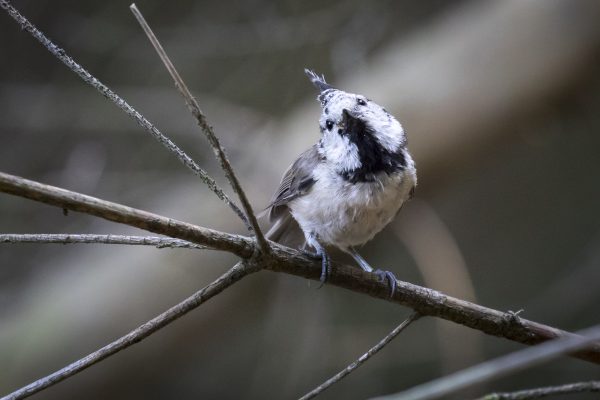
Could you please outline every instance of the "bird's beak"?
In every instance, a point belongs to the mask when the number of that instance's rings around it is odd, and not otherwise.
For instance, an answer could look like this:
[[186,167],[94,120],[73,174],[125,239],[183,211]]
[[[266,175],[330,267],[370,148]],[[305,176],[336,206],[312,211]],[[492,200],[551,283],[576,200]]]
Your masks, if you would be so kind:
[[343,109],[342,114],[342,122],[343,128],[347,128],[348,126],[353,124],[354,122],[358,120],[358,118],[353,115],[352,114],[348,109]]
[[355,116],[347,109],[343,109],[342,114],[341,128],[347,133],[353,132],[358,133],[365,131],[365,123],[359,118]]

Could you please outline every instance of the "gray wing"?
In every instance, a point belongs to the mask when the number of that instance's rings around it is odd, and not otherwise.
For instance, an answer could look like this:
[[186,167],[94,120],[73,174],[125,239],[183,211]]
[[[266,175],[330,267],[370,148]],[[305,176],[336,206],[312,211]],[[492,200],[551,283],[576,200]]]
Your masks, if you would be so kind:
[[287,204],[291,201],[305,194],[311,189],[315,182],[313,176],[313,172],[320,160],[316,144],[300,155],[298,159],[285,172],[279,187],[267,208],[270,208],[269,213],[269,217],[271,221],[280,217],[282,213],[287,211]]
[[304,242],[304,236],[298,224],[292,216],[288,207],[289,202],[307,193],[314,185],[313,171],[321,160],[315,145],[300,155],[300,157],[292,164],[284,174],[279,187],[267,208],[272,226],[266,235],[271,240],[294,247],[302,246]]

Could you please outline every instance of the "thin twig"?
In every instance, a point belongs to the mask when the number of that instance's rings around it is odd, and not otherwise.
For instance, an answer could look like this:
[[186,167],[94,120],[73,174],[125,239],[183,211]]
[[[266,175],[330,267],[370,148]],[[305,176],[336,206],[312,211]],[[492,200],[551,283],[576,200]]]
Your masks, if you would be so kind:
[[0,234],[0,244],[5,243],[15,244],[20,243],[51,244],[99,244],[138,245],[153,246],[157,248],[177,248],[200,249],[207,249],[207,247],[192,243],[184,240],[153,236],[138,236],[107,234]]
[[73,211],[78,211],[93,215],[115,222],[122,223],[155,233],[209,247],[216,250],[222,250],[230,252],[242,258],[249,258],[255,253],[255,247],[252,240],[244,236],[229,234],[201,227],[155,214],[66,190],[5,174],[0,172],[0,191],[32,199]]
[[149,121],[122,98],[92,75],[85,69],[66,54],[65,50],[56,45],[22,15],[6,0],[0,0],[0,7],[7,11],[8,14],[47,49],[51,53],[67,66],[70,70],[74,72],[86,83],[93,87],[133,119],[145,130],[151,134],[157,140],[170,151],[175,154],[180,161],[193,172],[224,202],[240,217],[247,227],[251,227],[243,212],[239,208],[223,191],[217,184],[211,176],[205,171],[171,140],[163,134]]
[[600,339],[600,324],[577,332],[577,336],[572,336],[559,339],[508,354],[432,381],[414,387],[403,392],[387,396],[377,397],[376,400],[429,400],[438,399],[468,387],[536,366],[565,354],[584,348]]
[[511,392],[491,393],[477,400],[529,400],[542,398],[556,395],[581,393],[590,392],[600,392],[600,381],[588,381],[561,385],[544,387]]
[[241,185],[212,127],[208,122],[197,101],[193,96],[160,43],[143,16],[135,4],[131,4],[130,9],[146,34],[165,66],[174,81],[177,88],[183,97],[189,109],[203,131],[212,147],[215,155],[231,186],[240,200],[246,216],[255,234],[260,251],[266,254],[269,250],[269,246],[258,224],[255,214]]
[[[449,296],[437,291],[402,281],[398,281],[393,298],[389,299],[389,288],[386,281],[381,281],[377,275],[365,272],[354,267],[332,262],[328,283],[333,285],[381,299],[386,300],[411,308],[424,316],[432,316],[442,318],[488,334],[531,345],[562,337],[578,337],[571,333],[503,312]],[[255,253],[255,241],[248,237],[221,232],[179,221],[155,214],[78,193],[28,180],[0,172],[0,191],[66,209],[85,213],[159,234],[188,241],[215,249],[229,252],[245,259],[253,257]],[[271,256],[264,263],[263,268],[277,272],[282,272],[309,279],[316,280],[320,279],[321,264],[298,251],[273,243]],[[572,356],[600,365],[600,345],[596,344],[585,350],[574,352]]]
[[13,400],[25,398],[56,384],[113,355],[137,343],[196,308],[252,272],[258,271],[254,265],[240,262],[216,280],[173,307],[135,329],[124,336],[59,370],[3,397],[0,400]]
[[322,384],[300,398],[300,400],[306,400],[314,398],[334,384],[338,382],[356,369],[382,349],[410,324],[420,318],[420,313],[415,312],[394,329],[378,343],[362,356]]

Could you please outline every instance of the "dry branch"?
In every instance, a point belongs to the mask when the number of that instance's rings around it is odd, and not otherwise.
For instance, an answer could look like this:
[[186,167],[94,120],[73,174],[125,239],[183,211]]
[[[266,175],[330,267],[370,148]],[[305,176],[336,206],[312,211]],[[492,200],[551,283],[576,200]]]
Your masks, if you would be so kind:
[[12,194],[53,205],[69,210],[82,212],[156,233],[206,246],[214,249],[228,251],[243,258],[249,258],[253,253],[253,241],[246,237],[224,233],[179,221],[129,207],[47,185],[0,173],[2,191]]
[[[357,268],[333,262],[331,268],[329,284],[399,304],[411,308],[423,316],[432,316],[441,318],[493,335],[529,345],[539,344],[546,341],[563,337],[577,337],[574,334],[555,328],[518,317],[512,313],[499,311],[449,296],[437,291],[402,281],[397,281],[397,288],[392,299],[388,299],[389,289],[386,281],[380,281],[377,275],[365,272]],[[7,193],[63,208],[97,216],[105,219],[206,246],[213,249],[227,251],[245,259],[256,257],[255,241],[248,237],[220,232],[78,193],[28,180],[0,172],[0,192]],[[273,271],[286,273],[314,280],[319,280],[321,269],[320,263],[295,250],[270,242],[272,252],[259,258],[262,267]],[[600,364],[600,344],[595,344],[585,350],[573,353],[573,357]]]
[[255,234],[258,245],[261,252],[269,252],[269,247],[261,230],[251,205],[219,141],[207,119],[196,100],[179,74],[157,38],[141,13],[133,3],[130,7],[132,12],[151,42],[165,66],[174,81],[175,85],[183,97],[190,111],[205,134],[213,149],[215,155],[231,186],[241,201],[247,220]]
[[252,272],[257,271],[254,264],[240,262],[216,280],[181,302],[120,338],[92,353],[53,373],[1,398],[0,400],[14,400],[28,397],[68,378],[120,351],[139,342],[162,328],[196,308]]
[[473,385],[485,382],[538,365],[573,351],[584,348],[590,344],[600,340],[600,324],[596,326],[580,331],[575,335],[565,337],[511,353],[479,364],[412,388],[403,392],[386,396],[377,397],[377,400],[431,400],[438,399]]
[[178,248],[201,249],[206,249],[206,247],[178,239],[150,236],[138,236],[107,234],[0,234],[0,243],[11,244],[23,243],[44,244],[99,244],[138,245],[153,246],[157,248]]
[[328,380],[300,398],[300,400],[308,400],[314,398],[334,384],[338,382],[359,367],[382,349],[389,343],[401,332],[413,322],[417,320],[420,316],[419,314],[415,312],[394,329],[366,353]]
[[587,382],[582,382],[553,386],[543,387],[512,392],[492,393],[485,396],[477,400],[529,400],[542,398],[556,395],[580,393],[593,392],[600,392],[600,381],[591,381]]
[[179,160],[194,173],[199,176],[204,183],[224,202],[239,216],[249,229],[251,227],[244,214],[235,203],[230,199],[210,176],[192,159],[172,141],[162,133],[149,121],[122,98],[92,75],[85,69],[66,54],[65,50],[56,45],[22,15],[6,0],[0,0],[0,7],[7,11],[8,14],[48,50],[86,83],[93,87],[105,97],[111,101],[158,141],[171,152],[176,155]]

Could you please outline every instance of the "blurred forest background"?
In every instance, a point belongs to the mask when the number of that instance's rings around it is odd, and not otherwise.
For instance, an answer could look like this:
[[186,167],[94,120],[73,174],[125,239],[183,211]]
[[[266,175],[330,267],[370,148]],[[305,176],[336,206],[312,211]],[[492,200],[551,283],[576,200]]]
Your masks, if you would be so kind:
[[[420,176],[416,197],[362,253],[371,264],[391,269],[401,279],[424,285],[501,310],[524,310],[523,317],[572,331],[599,323],[600,285],[600,62],[600,2],[593,0],[501,1],[266,1],[137,1],[139,6],[200,103],[226,149],[256,210],[263,209],[293,157],[318,140],[316,92],[302,73],[305,66],[316,70],[341,89],[365,94],[390,110],[404,124]],[[249,277],[186,317],[133,347],[36,396],[41,399],[212,398],[294,398],[308,391],[364,352],[410,313],[407,309],[329,286],[323,288],[292,276],[264,272]],[[76,77],[2,12],[0,19],[0,165],[3,171],[220,230],[244,233],[243,225],[201,182],[127,116]],[[1,395],[57,369],[120,336],[212,281],[236,260],[217,252],[100,245],[0,245],[0,249],[0,391]],[[86,68],[133,105],[226,186],[212,152],[125,2],[20,0],[13,5]],[[365,366],[323,394],[322,399],[362,398],[398,391],[523,346],[442,321],[427,319],[417,322]],[[112,223],[2,194],[0,198],[0,233],[141,233]],[[598,367],[578,360],[564,358],[456,396],[458,400],[500,390],[512,390],[598,378]]]

